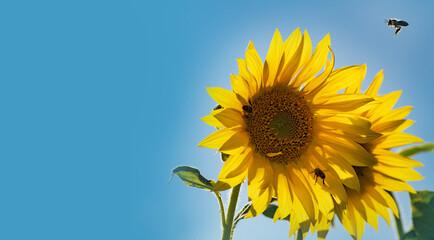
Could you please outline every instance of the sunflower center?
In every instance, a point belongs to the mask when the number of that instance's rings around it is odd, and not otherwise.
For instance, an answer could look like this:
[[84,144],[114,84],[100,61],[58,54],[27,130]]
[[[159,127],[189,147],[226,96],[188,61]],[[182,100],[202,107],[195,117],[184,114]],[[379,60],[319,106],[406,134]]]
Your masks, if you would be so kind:
[[274,89],[264,92],[253,98],[251,102],[251,108],[246,107],[243,115],[247,125],[246,129],[249,134],[251,140],[257,151],[267,157],[272,161],[284,164],[288,164],[292,161],[297,161],[306,150],[309,144],[312,140],[313,131],[312,122],[313,117],[304,98],[297,91],[286,89]]

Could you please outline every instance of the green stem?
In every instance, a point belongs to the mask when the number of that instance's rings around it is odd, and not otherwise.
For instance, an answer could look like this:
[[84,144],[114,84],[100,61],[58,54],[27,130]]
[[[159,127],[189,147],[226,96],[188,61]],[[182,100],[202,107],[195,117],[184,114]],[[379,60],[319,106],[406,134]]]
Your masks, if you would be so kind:
[[299,240],[303,240],[303,234],[301,230],[301,228],[299,228],[297,233],[295,239]]
[[224,229],[225,226],[225,212],[221,196],[219,192],[214,192],[214,193],[216,196],[218,200],[220,209],[221,217],[222,225]]
[[228,208],[228,210],[225,225],[224,223],[223,231],[222,240],[232,240],[232,232],[233,234],[232,228],[235,212],[239,194],[240,190],[241,184],[239,184],[232,189],[232,191]]
[[392,192],[389,192],[389,193],[392,197],[396,204],[398,208],[398,217],[394,215],[396,227],[397,228],[398,236],[400,240],[403,240],[404,234],[405,234],[403,228],[403,224],[401,220],[401,217],[398,204],[394,195]]

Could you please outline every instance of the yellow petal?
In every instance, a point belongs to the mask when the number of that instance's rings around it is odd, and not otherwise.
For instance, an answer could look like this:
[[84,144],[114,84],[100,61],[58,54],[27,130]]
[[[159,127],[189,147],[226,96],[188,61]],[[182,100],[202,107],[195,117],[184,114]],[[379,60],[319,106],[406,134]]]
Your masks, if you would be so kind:
[[250,79],[250,72],[248,71],[246,61],[243,59],[241,59],[237,58],[236,60],[238,64],[239,72],[239,77],[240,77],[246,80]]
[[381,173],[376,171],[372,171],[372,177],[374,182],[386,190],[391,191],[407,191],[412,193],[416,193],[416,191],[407,183],[397,178],[401,178],[398,175],[396,178],[385,175]]
[[362,70],[359,75],[355,76],[355,78],[350,86],[345,89],[345,93],[360,93],[362,83],[364,78],[365,78],[366,72],[366,64],[364,64],[364,71]]
[[263,77],[264,81],[263,83],[265,87],[267,87],[274,86],[276,82],[276,78],[279,70],[279,68],[281,65],[282,56],[284,52],[284,48],[282,38],[277,28],[276,30],[273,37],[267,54],[264,66],[264,75]]
[[288,84],[295,75],[304,65],[308,60],[311,54],[312,49],[311,42],[310,38],[307,32],[308,31],[305,31],[302,38],[301,42],[298,46],[297,50],[296,51],[291,58],[286,63],[283,69],[279,78],[279,83],[283,84],[284,85]]
[[365,222],[364,220],[359,213],[360,212],[354,211],[353,212],[355,216],[355,220],[356,232],[355,231],[356,238],[357,240],[361,240],[362,237],[364,232],[365,226]]
[[327,83],[326,79],[329,77],[333,70],[335,59],[333,51],[330,48],[331,56],[331,61],[327,59],[326,66],[324,72],[323,72],[313,79],[311,81],[307,82],[305,87],[303,87],[301,91],[305,94],[308,99],[313,99],[318,92],[318,91],[322,89],[322,87],[326,85]]
[[319,115],[317,122],[319,126],[317,128],[330,133],[331,132],[341,135],[342,137],[350,139],[359,143],[366,143],[371,141],[377,138],[382,135],[375,132],[370,129],[371,123],[368,119],[361,117],[349,114],[338,114],[333,116],[322,118]]
[[230,128],[231,127],[240,126],[244,126],[245,122],[240,111],[230,108],[226,108],[212,115],[226,127]]
[[403,107],[389,111],[388,111],[386,115],[381,118],[381,121],[388,121],[399,120],[404,118],[410,113],[413,108],[412,106],[406,106],[404,107]]
[[237,176],[240,175],[245,172],[247,175],[247,169],[250,165],[251,163],[252,155],[251,148],[246,148],[246,149],[242,154],[236,155],[231,155],[225,162],[219,174],[219,180],[228,178],[232,178]]
[[241,148],[244,148],[249,142],[249,137],[247,133],[243,131],[238,131],[222,145],[219,149],[220,152],[223,152],[229,154],[233,153],[233,149],[234,150]]
[[363,129],[363,131],[362,132],[358,132],[357,133],[356,128],[353,128],[346,126],[348,129],[341,128],[341,129],[337,128],[325,127],[320,126],[315,128],[319,131],[326,132],[327,132],[330,137],[334,136],[340,138],[345,138],[354,142],[362,144],[367,143],[377,138],[382,135],[368,129]]
[[223,128],[213,133],[201,141],[198,145],[198,146],[203,147],[205,147],[213,149],[218,149],[228,140],[237,132],[236,130],[228,128]]
[[299,28],[295,29],[292,34],[288,37],[284,43],[285,62],[285,66],[293,56],[295,53],[297,49],[300,44],[302,36]]
[[343,212],[342,217],[340,217],[340,220],[343,226],[351,236],[355,239],[355,226],[353,230],[353,224],[354,220],[352,218],[351,221],[345,212],[344,214]]
[[317,196],[319,208],[323,214],[330,213],[333,209],[333,201],[330,194],[321,188],[319,184],[317,186],[315,183],[314,187],[315,189],[315,193]]
[[277,195],[279,207],[279,210],[282,217],[286,217],[290,212],[292,208],[292,198],[290,189],[289,176],[289,175],[285,167],[279,164],[276,164],[272,163],[271,166],[273,167],[274,179],[277,180],[277,186],[275,187],[277,190]]
[[384,113],[387,113],[395,104],[399,98],[402,92],[403,91],[395,91],[383,96],[378,99],[382,103],[376,107],[370,110],[366,115],[370,120],[374,122],[380,119],[384,116]]
[[[276,210],[276,211],[273,217],[273,222],[274,224],[277,220],[285,218],[286,216],[285,217],[281,216],[279,208],[279,206]],[[272,195],[275,196],[277,195]]]
[[361,216],[358,212],[354,207],[354,205],[350,204],[349,204],[347,209],[342,216],[342,217],[341,221],[346,230],[349,232],[353,239],[355,239],[360,240],[363,234],[364,230],[365,222]]
[[308,81],[312,79],[325,65],[330,48],[330,37],[328,33],[318,44],[314,52],[311,57],[294,79],[290,84],[296,88],[297,88]]
[[337,174],[342,181],[343,184],[350,188],[356,190],[354,191],[358,191],[360,190],[360,186],[359,179],[351,164],[350,164],[338,154],[336,154],[328,148],[326,147],[323,149],[329,153],[331,157],[327,158],[327,162],[330,166]]
[[329,123],[333,123],[335,124],[340,123],[355,126],[353,127],[358,127],[367,128],[367,129],[371,128],[371,122],[367,118],[359,116],[356,116],[352,114],[340,113],[336,114],[328,114],[318,115],[316,119],[319,123],[323,124]]
[[374,97],[376,96],[381,85],[383,80],[383,70],[380,70],[376,75],[368,88],[365,92],[365,94],[369,96]]
[[390,228],[390,214],[388,208],[385,207],[385,206],[378,204],[375,205],[375,210],[387,223]]
[[302,204],[303,207],[308,215],[310,220],[313,221],[315,220],[315,212],[316,207],[315,207],[313,202],[313,198],[309,190],[306,186],[306,184],[301,180],[305,178],[303,177],[299,170],[291,166],[288,167],[288,168],[290,180],[292,188],[295,194]]
[[342,138],[333,137],[332,139],[326,135],[320,134],[318,136],[322,144],[327,146],[331,149],[333,149],[335,154],[339,154],[341,156],[353,166],[371,166],[376,163],[377,160],[360,145],[352,141]]
[[295,214],[294,214],[290,216],[290,222],[289,220],[290,226],[289,237],[290,239],[293,234],[294,236],[294,233],[300,229],[299,221],[298,220]]
[[259,197],[255,198],[252,200],[252,204],[249,211],[245,217],[246,218],[254,217],[263,213],[266,209],[270,203],[271,197],[272,197],[270,188],[267,188]]
[[336,202],[340,205],[347,202],[347,196],[344,188],[340,179],[336,173],[333,168],[328,165],[325,159],[327,157],[323,151],[319,147],[315,147],[315,148],[312,152],[314,156],[308,159],[313,162],[313,165],[318,166],[322,170],[327,169],[324,171],[325,177],[325,184],[322,183],[322,181],[318,181],[317,184],[321,185],[323,189],[331,194]]
[[209,125],[210,125],[217,128],[222,128],[225,126],[213,116],[212,115],[208,115],[203,117],[202,116],[201,120],[208,124]]
[[373,186],[367,185],[369,186],[365,186],[366,193],[371,196],[374,200],[386,207],[391,208],[396,217],[397,215],[398,217],[398,209],[396,205],[396,204],[391,196],[380,187],[378,186]]
[[394,200],[390,195],[390,194],[385,191],[379,187],[377,185],[375,188],[380,195],[384,198],[387,203],[387,205],[392,211],[396,217],[399,217],[398,209],[396,204]]
[[326,215],[323,215],[319,220],[316,227],[317,229],[317,236],[319,240],[325,240],[326,237],[331,225],[332,221],[328,219]]
[[246,104],[250,98],[250,88],[246,80],[239,76],[232,74],[231,75],[231,83],[233,91],[237,94],[242,97],[245,102],[246,100]]
[[313,195],[315,200],[318,204],[319,210],[324,214],[328,214],[333,208],[333,201],[329,192],[326,191],[322,188],[324,187],[320,178],[319,184],[317,178],[314,173],[314,169],[319,168],[324,170],[326,175],[332,174],[337,177],[338,176],[333,170],[332,168],[326,164],[318,166],[312,163],[315,161],[309,161],[312,157],[310,156],[305,158],[305,161],[299,163],[300,169],[303,173],[305,181],[308,185],[308,187]]
[[352,205],[354,208],[360,215],[362,217],[364,221],[367,221],[367,217],[366,210],[364,206],[361,202],[361,195],[360,195],[356,192],[350,189],[348,191],[347,189],[348,201],[348,205]]
[[242,111],[242,105],[238,99],[235,93],[231,91],[218,87],[207,87],[206,89],[211,97],[224,108],[234,108],[238,110]]
[[385,135],[382,136],[371,142],[366,146],[369,148],[373,148],[388,149],[414,143],[423,143],[423,140],[415,136],[405,133],[400,132],[396,133],[393,133]]
[[313,106],[310,108],[314,111],[328,109],[344,111],[349,111],[354,110],[374,100],[373,98],[364,95],[358,94],[341,94],[337,95],[324,97],[320,97],[314,98],[314,101],[312,101]]
[[265,154],[266,156],[271,158],[272,157],[277,156],[283,154],[282,152],[278,152],[276,153],[269,153]]
[[334,70],[326,80],[327,83],[321,86],[321,89],[318,90],[318,96],[326,95],[335,94],[339,91],[349,87],[355,84],[363,79],[366,73],[366,64],[362,65],[351,66],[345,67]]
[[394,167],[406,167],[410,168],[415,167],[419,167],[423,166],[423,164],[419,162],[403,156],[399,154],[383,149],[374,149],[372,153],[373,153],[378,162],[382,164],[387,165]]
[[390,218],[388,208],[378,203],[368,195],[366,194],[364,194],[362,201],[367,206],[371,209],[372,209],[386,221],[390,228]]
[[362,197],[361,201],[366,211],[367,221],[367,223],[371,226],[378,232],[378,219],[376,211],[368,207],[366,203],[362,200],[364,200]]
[[393,167],[385,165],[379,163],[372,167],[375,170],[391,177],[395,177],[395,176],[400,179],[405,180],[412,181],[424,179],[423,178],[419,173],[412,169],[408,168]]
[[246,149],[242,154],[236,155],[232,155],[227,159],[220,172],[216,185],[214,186],[213,191],[224,191],[233,187],[243,182],[247,177],[248,172],[248,168],[252,159],[250,150]]
[[311,221],[306,220],[306,221],[300,223],[300,228],[302,233],[302,237],[303,239],[306,238],[307,234],[309,231],[309,229],[311,225]]
[[248,189],[248,196],[253,199],[253,198],[258,197],[253,193],[259,193],[255,190],[260,189],[268,188],[272,184],[273,176],[273,171],[268,159],[264,158],[258,153],[253,153],[253,160],[249,168],[248,179],[249,188]]
[[404,130],[410,126],[415,122],[411,120],[402,119],[400,120],[388,121],[386,122],[380,121],[375,124],[372,126],[372,130],[380,133],[395,132],[400,132]]
[[239,76],[244,79],[249,87],[250,92],[250,96],[252,96],[256,94],[259,88],[258,86],[259,86],[255,78],[252,73],[251,74],[247,68],[247,64],[245,60],[243,59],[236,59],[239,67]]
[[262,86],[263,65],[262,61],[259,56],[256,50],[252,41],[250,41],[247,49],[245,57],[248,69],[252,73],[255,78],[258,85],[258,86]]

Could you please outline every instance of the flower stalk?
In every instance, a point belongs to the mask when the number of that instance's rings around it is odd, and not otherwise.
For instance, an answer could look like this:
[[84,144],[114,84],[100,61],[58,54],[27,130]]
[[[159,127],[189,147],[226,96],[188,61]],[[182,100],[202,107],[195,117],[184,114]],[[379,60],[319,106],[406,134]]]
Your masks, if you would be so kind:
[[220,193],[218,192],[213,191],[217,198],[219,203],[220,212],[221,216],[222,226],[224,229],[225,225],[225,211],[222,200]]
[[223,224],[223,229],[222,240],[232,240],[232,236],[233,232],[232,227],[233,229],[233,222],[237,203],[239,195],[241,184],[239,184],[232,189],[230,200],[227,212],[226,220]]
[[[403,224],[401,220],[401,216],[399,208],[399,205],[397,204],[398,210],[398,217],[394,215],[395,222],[397,230],[399,240],[403,240],[404,238],[404,233],[405,235],[403,228]],[[392,192],[389,192],[390,195],[396,203],[397,203],[395,196],[394,195]]]

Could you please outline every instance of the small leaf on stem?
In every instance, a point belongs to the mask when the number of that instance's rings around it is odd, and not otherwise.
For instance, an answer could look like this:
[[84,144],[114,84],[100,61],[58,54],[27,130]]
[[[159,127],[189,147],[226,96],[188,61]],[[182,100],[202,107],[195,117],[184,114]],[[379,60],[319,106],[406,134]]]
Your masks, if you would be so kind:
[[200,188],[203,189],[212,190],[215,184],[215,182],[211,180],[208,180],[201,175],[199,170],[198,169],[187,166],[179,166],[174,169],[173,168],[171,179],[170,177],[169,184],[172,179],[173,175],[177,175],[187,186]]
[[237,223],[244,218],[249,211],[252,203],[250,202],[246,204],[238,213],[235,217],[234,219],[233,228],[235,228]]

